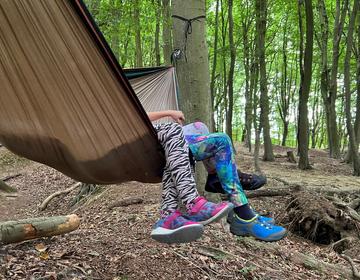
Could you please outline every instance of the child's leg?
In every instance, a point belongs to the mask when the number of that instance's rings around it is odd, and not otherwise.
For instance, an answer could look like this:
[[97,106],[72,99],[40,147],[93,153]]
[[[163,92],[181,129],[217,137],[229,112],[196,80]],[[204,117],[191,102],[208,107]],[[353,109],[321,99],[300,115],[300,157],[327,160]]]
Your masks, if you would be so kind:
[[194,179],[191,173],[191,168],[189,160],[189,151],[180,125],[176,123],[161,124],[155,127],[158,133],[158,138],[165,151],[166,161],[166,165],[164,169],[162,203],[161,209],[163,213],[172,212],[177,209],[178,197],[180,198],[185,206],[199,196]]
[[230,138],[225,133],[215,133],[201,136],[186,137],[188,142],[196,160],[208,160],[208,163],[205,165],[210,173],[214,173],[211,167],[215,165],[216,172],[223,187],[226,193],[229,194],[231,202],[235,205],[235,207],[244,205],[248,203],[247,198],[242,188],[238,177],[234,154]]

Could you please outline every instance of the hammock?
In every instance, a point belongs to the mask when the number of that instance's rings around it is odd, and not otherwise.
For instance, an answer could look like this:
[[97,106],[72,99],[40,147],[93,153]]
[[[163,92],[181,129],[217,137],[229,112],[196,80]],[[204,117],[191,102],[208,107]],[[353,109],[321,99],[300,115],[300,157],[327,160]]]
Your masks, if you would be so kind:
[[134,180],[144,182],[160,182],[164,161],[163,154],[152,125],[123,72],[81,0],[0,0],[0,142],[14,153],[50,166],[81,182],[106,184]]
[[[162,66],[163,67],[136,68],[124,69],[125,74],[145,110],[148,112],[167,110],[178,110],[178,101],[176,74],[174,67],[170,67]],[[159,123],[172,122],[172,118],[163,118],[153,123]]]

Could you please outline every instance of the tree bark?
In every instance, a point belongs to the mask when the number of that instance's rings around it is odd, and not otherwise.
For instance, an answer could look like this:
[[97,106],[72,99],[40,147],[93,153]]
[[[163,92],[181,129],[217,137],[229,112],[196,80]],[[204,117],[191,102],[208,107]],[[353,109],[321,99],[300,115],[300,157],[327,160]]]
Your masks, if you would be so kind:
[[42,237],[47,237],[67,233],[77,229],[80,223],[80,220],[78,216],[74,214],[66,216],[47,217],[24,219],[26,220],[11,221],[0,223],[0,244],[6,244],[18,242],[26,240],[34,239]]
[[269,115],[269,104],[267,84],[266,68],[265,49],[266,24],[267,16],[267,0],[256,0],[256,18],[257,40],[257,54],[259,63],[260,85],[260,106],[261,110],[260,117],[260,125],[263,131],[264,145],[264,152],[263,161],[273,161],[274,159],[270,132]]
[[171,27],[170,6],[170,0],[162,0],[162,13],[163,17],[162,28],[163,48],[164,61],[165,65],[171,65],[171,61],[172,45],[171,40],[172,42],[171,31]]
[[213,46],[214,51],[213,58],[211,76],[210,88],[211,102],[211,111],[212,109],[211,116],[211,131],[214,132],[215,130],[215,122],[214,113],[215,95],[216,91],[215,90],[216,68],[217,66],[218,38],[219,11],[219,0],[216,1],[215,20],[215,24],[214,29],[215,27],[214,42],[214,48]]
[[228,10],[229,32],[229,37],[230,59],[230,64],[228,78],[228,105],[227,109],[226,128],[226,132],[230,138],[231,140],[232,138],[232,129],[233,109],[234,99],[233,92],[234,72],[236,55],[236,51],[234,43],[234,39],[233,30],[234,26],[233,15],[233,2],[232,0],[228,0]]
[[253,116],[252,112],[253,100],[253,95],[250,89],[250,50],[249,37],[250,21],[247,17],[242,23],[242,30],[243,52],[243,59],[245,75],[245,132],[245,143],[251,153],[252,147],[251,142],[251,138],[252,120]]
[[[205,18],[200,18],[192,22],[192,33],[186,35],[184,31],[187,23],[181,19],[173,18],[174,48],[183,50],[183,54],[182,58],[176,61],[176,67],[180,90],[179,97],[179,104],[189,123],[198,119],[210,126],[211,111],[210,113],[210,88],[208,54],[208,50],[206,40],[206,22]],[[205,7],[205,0],[187,1],[174,0],[172,3],[172,14],[180,16],[187,19],[192,19],[199,16],[205,16],[206,12]]]
[[[312,73],[313,42],[313,19],[312,0],[305,0],[306,29],[306,41],[304,57],[304,66],[301,77],[302,77],[301,82],[299,94],[300,94],[299,101],[299,113],[298,142],[299,148],[299,168],[303,170],[310,168],[308,156],[309,133],[308,114],[308,101],[311,83]],[[303,21],[300,17],[299,22]]]
[[141,67],[143,66],[142,53],[142,46],[141,33],[140,14],[140,4],[139,0],[135,0],[134,7],[134,13],[135,41],[135,66],[137,67]]
[[352,50],[351,50],[353,42],[353,35],[356,18],[357,13],[359,8],[359,0],[354,0],[354,3],[349,23],[346,43],[346,52],[344,62],[344,77],[345,99],[345,105],[346,121],[347,129],[349,137],[350,149],[351,147],[350,153],[352,154],[353,162],[354,176],[360,176],[360,161],[358,153],[358,148],[356,144],[356,139],[353,124],[352,126],[351,105],[351,95],[350,90],[351,92],[350,86],[351,88],[350,79],[350,64],[351,54]]
[[325,110],[329,152],[329,156],[333,158],[340,158],[340,147],[338,133],[336,107],[335,109],[337,94],[337,84],[338,66],[340,54],[340,42],[348,4],[348,0],[345,0],[341,11],[340,0],[336,1],[335,19],[333,33],[332,60],[331,68],[329,67],[327,58],[328,50],[329,24],[325,3],[323,0],[318,0],[318,8],[320,16],[321,38],[321,92]]
[[[155,51],[156,65],[159,66],[161,65],[160,45],[159,41],[160,33],[160,13],[156,13],[156,17],[155,32],[155,36],[154,45]],[[154,6],[156,11],[160,9],[160,6],[161,8],[160,0],[155,0]]]
[[[186,30],[187,22],[177,18],[173,18],[173,26],[174,48],[182,50],[182,57],[176,61],[176,68],[179,85],[179,101],[180,109],[183,111],[188,122],[200,120],[210,127],[211,119],[210,77],[209,72],[208,50],[206,40],[206,20],[202,16],[206,16],[205,0],[194,0],[190,1],[174,0],[172,3],[172,16],[176,15],[189,20],[193,19],[200,16],[199,18],[191,22],[192,30],[190,34]],[[205,170],[197,167],[197,181],[200,192],[204,192],[205,180]],[[199,170],[203,170],[201,173]]]

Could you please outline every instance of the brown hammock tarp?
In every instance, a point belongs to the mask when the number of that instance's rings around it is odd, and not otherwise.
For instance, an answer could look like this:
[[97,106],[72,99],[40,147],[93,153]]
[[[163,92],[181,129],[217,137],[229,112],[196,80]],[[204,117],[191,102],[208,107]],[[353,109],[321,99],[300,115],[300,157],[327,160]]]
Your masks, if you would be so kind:
[[[145,110],[149,112],[167,110],[178,110],[177,91],[176,71],[174,67],[160,66],[162,67],[136,68],[124,69],[125,74]],[[170,118],[163,118],[153,123],[164,123],[174,121]]]
[[48,165],[81,182],[94,183],[118,183],[123,181],[134,180],[145,182],[159,182],[164,161],[163,156],[152,125],[124,74],[83,4],[80,0],[0,0],[0,142],[17,154]]

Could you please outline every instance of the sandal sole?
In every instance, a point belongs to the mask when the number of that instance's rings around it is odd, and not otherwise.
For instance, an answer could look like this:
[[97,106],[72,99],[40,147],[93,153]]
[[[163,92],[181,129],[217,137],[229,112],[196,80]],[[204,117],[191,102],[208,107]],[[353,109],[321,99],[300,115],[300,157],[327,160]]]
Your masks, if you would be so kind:
[[194,241],[198,239],[203,235],[204,229],[202,225],[200,224],[194,224],[190,225],[184,226],[174,230],[164,229],[166,228],[160,228],[154,229],[151,233],[151,238],[159,242],[164,243],[170,244],[175,243],[186,243]]

